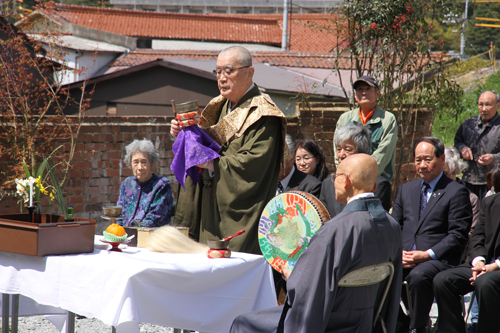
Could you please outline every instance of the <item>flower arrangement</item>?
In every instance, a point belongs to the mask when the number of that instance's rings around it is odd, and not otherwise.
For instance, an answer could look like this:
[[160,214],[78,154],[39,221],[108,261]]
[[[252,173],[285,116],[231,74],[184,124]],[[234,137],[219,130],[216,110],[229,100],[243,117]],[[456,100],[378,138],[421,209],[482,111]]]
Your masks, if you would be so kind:
[[29,200],[29,206],[33,206],[33,202],[40,201],[41,194],[47,195],[51,198],[51,202],[55,200],[61,209],[65,218],[68,218],[65,202],[61,187],[62,185],[59,180],[56,170],[57,164],[52,163],[52,155],[63,146],[59,146],[47,157],[43,159],[34,176],[31,175],[28,167],[24,161],[23,163],[26,175],[26,179],[16,179],[16,194],[21,197],[20,203],[22,212],[23,203],[27,203]]
[[[41,175],[36,178],[30,176],[26,179],[15,179],[16,187],[16,194],[21,197],[26,204],[29,200],[29,206],[33,206],[33,201],[40,201],[40,195],[42,194],[50,196],[52,202],[55,198],[54,193],[54,187],[49,185],[42,182]],[[29,173],[26,174],[29,175]]]

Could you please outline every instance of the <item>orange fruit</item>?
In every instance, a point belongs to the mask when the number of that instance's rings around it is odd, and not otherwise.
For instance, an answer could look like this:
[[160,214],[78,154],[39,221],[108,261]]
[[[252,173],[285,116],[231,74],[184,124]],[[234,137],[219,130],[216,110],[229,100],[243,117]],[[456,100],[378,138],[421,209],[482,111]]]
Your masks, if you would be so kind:
[[124,236],[126,233],[125,229],[122,226],[115,223],[114,223],[112,224],[111,224],[107,227],[106,232],[110,233],[116,236]]

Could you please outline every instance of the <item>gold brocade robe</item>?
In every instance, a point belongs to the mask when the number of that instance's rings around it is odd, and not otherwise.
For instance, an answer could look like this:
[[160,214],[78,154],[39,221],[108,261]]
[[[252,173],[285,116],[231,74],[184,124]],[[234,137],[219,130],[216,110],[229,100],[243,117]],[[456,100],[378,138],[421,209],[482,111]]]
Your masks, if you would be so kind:
[[275,196],[276,192],[280,162],[283,157],[283,150],[289,158],[289,152],[284,142],[286,131],[286,118],[267,95],[261,94],[257,85],[244,95],[228,116],[226,112],[228,103],[222,96],[215,97],[202,112],[203,123],[202,127],[221,147],[219,153],[221,157],[215,160],[213,178],[206,169],[196,187],[189,178],[186,182],[186,191],[180,190],[174,224],[189,227],[191,237],[197,239],[199,229],[199,242],[204,243],[209,239],[218,239],[227,237],[242,229],[247,230],[244,234],[231,240],[230,249],[234,251],[261,254],[258,242],[258,226],[261,214],[269,200]]

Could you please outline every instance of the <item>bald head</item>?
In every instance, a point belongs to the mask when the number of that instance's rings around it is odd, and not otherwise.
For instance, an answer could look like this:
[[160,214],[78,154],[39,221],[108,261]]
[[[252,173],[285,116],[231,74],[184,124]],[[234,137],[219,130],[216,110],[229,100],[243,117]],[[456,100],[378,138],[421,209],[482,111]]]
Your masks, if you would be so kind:
[[236,57],[237,63],[241,66],[252,66],[252,60],[250,52],[245,48],[240,46],[232,46],[223,50],[219,53],[219,57],[224,55],[231,54],[235,59]]
[[361,193],[372,192],[376,189],[376,181],[378,173],[378,166],[374,158],[369,155],[360,153],[346,157],[339,165],[337,171],[337,175],[342,174],[341,176],[337,176],[335,181],[336,197],[337,201],[345,204],[351,198]]

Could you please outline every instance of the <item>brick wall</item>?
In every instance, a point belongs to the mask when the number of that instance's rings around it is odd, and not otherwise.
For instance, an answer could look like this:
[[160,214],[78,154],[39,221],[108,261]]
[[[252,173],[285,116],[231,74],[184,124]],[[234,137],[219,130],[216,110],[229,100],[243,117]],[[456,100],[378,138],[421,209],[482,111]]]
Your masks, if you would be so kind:
[[[176,198],[177,184],[169,167],[173,158],[171,149],[173,141],[169,134],[171,117],[107,117],[89,116],[83,125],[79,136],[71,169],[68,174],[69,178],[63,188],[67,204],[73,204],[75,216],[98,220],[97,232],[101,230],[108,224],[100,218],[103,204],[113,204],[117,202],[120,184],[127,177],[131,175],[131,171],[122,160],[125,154],[124,148],[135,139],[151,139],[160,153],[160,159],[154,172],[167,177],[172,183],[172,189]],[[19,206],[16,199],[3,199],[0,205],[0,214],[19,213]],[[61,213],[57,204],[49,205],[47,198],[43,198],[42,205],[46,213]],[[8,163],[6,160],[0,163]],[[69,145],[65,144],[67,150]]]
[[[170,181],[176,199],[178,186],[169,167],[173,158],[172,149],[173,139],[169,136],[171,117],[111,117],[89,116],[83,125],[77,144],[72,168],[69,173],[69,178],[64,187],[65,196],[68,204],[74,204],[75,216],[98,220],[98,233],[108,224],[100,218],[103,204],[115,204],[118,198],[119,186],[124,179],[132,174],[125,165],[122,160],[125,154],[124,147],[135,139],[151,139],[160,153],[160,159],[154,173],[167,177]],[[288,118],[288,130],[294,139],[303,138],[311,138],[317,140],[324,150],[329,169],[334,172],[334,157],[332,144],[336,120],[348,108],[347,104],[337,103],[322,104],[317,103],[308,108],[297,107],[296,115]],[[407,160],[411,154],[410,145],[412,138],[430,134],[432,121],[432,113],[422,110],[402,118],[415,128],[415,133],[408,132],[403,136],[400,132],[398,144],[398,163],[401,167],[400,180],[404,182],[415,178],[414,165]],[[0,206],[0,214],[19,213],[19,206],[16,199],[2,199]],[[47,213],[58,213],[60,208],[56,205],[50,206],[45,198],[42,203]],[[0,167],[8,167],[10,161],[0,161]],[[413,123],[416,114],[418,122]],[[399,113],[394,114],[400,117]],[[400,164],[401,159],[404,163]]]
[[[333,140],[336,122],[342,113],[349,110],[348,103],[310,103],[307,107],[300,104],[296,105],[296,115],[292,117],[288,118],[288,133],[295,139],[302,139],[304,138],[313,139],[319,143],[325,153],[327,166],[331,172],[335,171],[333,144]],[[423,136],[430,136],[432,131],[433,113],[424,108],[411,112],[407,112],[407,105],[401,111],[397,110],[392,111],[396,117],[398,124],[398,140],[396,156],[396,174],[399,174],[399,183],[395,178],[392,182],[393,188],[393,196],[396,194],[400,184],[416,179],[415,167],[413,163],[412,151],[413,143],[415,140]]]

